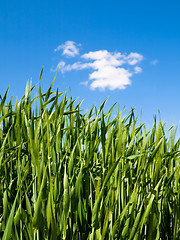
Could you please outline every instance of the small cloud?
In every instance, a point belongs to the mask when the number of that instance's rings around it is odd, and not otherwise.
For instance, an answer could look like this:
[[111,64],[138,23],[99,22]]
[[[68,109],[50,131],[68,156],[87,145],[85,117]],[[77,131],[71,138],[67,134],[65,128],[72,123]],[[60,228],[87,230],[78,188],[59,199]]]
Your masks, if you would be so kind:
[[58,69],[62,69],[65,65],[66,63],[64,61],[60,61],[57,66]]
[[143,60],[143,56],[142,55],[138,53],[133,53],[133,52],[129,54],[126,58],[128,62],[128,64],[133,65],[134,65]]
[[50,71],[52,72],[56,72],[57,70],[61,70],[62,74],[64,71],[62,71],[66,63],[64,61],[60,61],[57,66],[56,68],[51,68]]
[[134,68],[134,73],[137,74],[142,72],[142,68],[138,66],[137,66],[135,67]]
[[67,55],[65,56],[73,57],[79,54],[79,50],[78,46],[80,46],[80,44],[77,44],[73,41],[66,41],[65,43],[58,46],[54,51],[56,52],[62,49],[63,50],[62,55]]
[[63,66],[62,69],[63,72],[67,71],[76,70],[82,70],[87,68],[91,65],[88,63],[74,62],[76,63],[65,65],[67,66]]
[[88,85],[88,81],[83,81],[85,82],[80,82],[81,85],[83,85],[87,86]]
[[160,62],[156,59],[152,61],[149,63],[152,65],[156,65]]

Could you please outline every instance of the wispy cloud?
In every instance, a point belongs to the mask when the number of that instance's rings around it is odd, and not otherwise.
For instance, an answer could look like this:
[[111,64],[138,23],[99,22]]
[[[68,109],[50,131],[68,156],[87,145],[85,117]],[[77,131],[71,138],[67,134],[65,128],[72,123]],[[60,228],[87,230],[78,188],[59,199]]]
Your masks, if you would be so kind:
[[82,82],[80,83],[89,86],[93,90],[97,88],[103,90],[107,89],[111,90],[120,89],[125,89],[129,85],[131,85],[131,81],[130,78],[135,74],[142,72],[142,68],[136,65],[143,61],[143,57],[140,53],[133,52],[129,54],[123,54],[119,52],[110,52],[106,50],[100,50],[98,51],[91,51],[80,56],[80,60],[72,64],[67,64],[66,65],[64,61],[60,61],[57,67],[64,73],[68,71],[77,70],[89,69],[90,71],[88,81]]
[[138,66],[135,66],[134,69],[134,73],[137,74],[142,72],[142,68]]
[[156,59],[152,61],[149,63],[152,65],[156,65],[160,62]]
[[124,59],[128,59],[127,60],[130,65],[135,65],[139,62],[143,60],[143,56],[141,54],[132,52],[133,53],[131,53]]
[[62,55],[67,55],[65,56],[73,57],[79,54],[79,48],[77,48],[81,45],[79,44],[77,44],[73,41],[66,41],[65,43],[58,46],[54,51],[56,52],[62,50]]

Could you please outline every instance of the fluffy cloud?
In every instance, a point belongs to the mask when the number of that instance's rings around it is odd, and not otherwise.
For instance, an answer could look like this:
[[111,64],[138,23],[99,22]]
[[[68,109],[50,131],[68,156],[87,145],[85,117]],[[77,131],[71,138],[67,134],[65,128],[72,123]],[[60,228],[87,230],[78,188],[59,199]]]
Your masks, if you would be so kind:
[[118,52],[109,52],[106,50],[101,50],[97,51],[91,51],[80,56],[80,60],[72,64],[67,64],[63,61],[59,62],[58,67],[63,74],[67,71],[78,70],[88,69],[92,72],[89,73],[89,80],[81,83],[82,84],[87,85],[93,90],[97,88],[103,90],[107,89],[111,90],[120,89],[125,89],[129,85],[131,85],[131,81],[130,78],[135,74],[142,72],[142,68],[136,65],[143,61],[143,57],[141,54],[134,52],[130,53],[129,55]]
[[65,43],[58,46],[54,51],[56,52],[62,49],[63,53],[62,51],[62,55],[67,55],[65,56],[73,57],[79,54],[79,50],[78,46],[80,46],[80,44],[77,44],[73,41],[66,41]]
[[111,90],[120,89],[125,89],[126,85],[130,85],[131,83],[130,79],[128,78],[133,75],[125,69],[121,67],[120,66],[125,63],[125,56],[120,53],[111,53],[106,50],[98,50],[100,51],[90,52],[85,54],[81,56],[82,58],[91,61],[93,61],[88,63],[88,67],[93,69],[94,71],[93,72],[89,74],[89,80],[93,80],[90,84],[90,88],[94,90],[94,89],[99,88],[103,90],[107,88]]
[[120,66],[124,63],[125,63],[124,59],[124,55],[121,55],[121,53],[111,53],[106,50],[98,50],[100,51],[90,52],[85,54],[81,56],[83,58],[89,60],[93,60],[94,62],[90,65],[95,68],[93,69],[98,69],[102,67],[108,66],[110,65],[116,67]]
[[132,73],[129,73],[128,70],[127,70],[123,68],[118,68],[108,65],[110,66],[108,66],[101,68],[100,68],[89,75],[89,79],[94,81],[90,84],[90,88],[94,90],[94,89],[99,88],[103,90],[107,88],[111,90],[120,89],[125,89],[127,85],[130,85],[131,83],[130,79],[128,78],[132,76]]

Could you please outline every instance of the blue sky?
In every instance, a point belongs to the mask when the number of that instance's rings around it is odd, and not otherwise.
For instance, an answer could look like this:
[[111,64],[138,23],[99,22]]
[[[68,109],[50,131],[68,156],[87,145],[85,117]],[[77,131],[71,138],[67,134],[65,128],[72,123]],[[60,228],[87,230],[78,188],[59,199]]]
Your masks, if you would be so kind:
[[128,112],[132,106],[139,117],[142,109],[142,119],[150,128],[153,121],[153,115],[160,111],[162,120],[167,123],[167,127],[173,125],[179,125],[177,134],[180,138],[180,113],[179,107],[180,101],[180,14],[180,0],[166,1],[131,1],[96,1],[92,0],[82,1],[63,0],[39,1],[15,1],[11,0],[1,2],[0,15],[0,72],[1,94],[3,95],[6,89],[10,85],[9,96],[13,95],[19,98],[23,95],[27,80],[32,80],[33,85],[37,83],[41,69],[44,65],[44,72],[42,80],[42,88],[46,91],[52,81],[59,63],[59,71],[55,84],[60,90],[70,89],[74,98],[84,99],[83,108],[90,109],[93,104],[98,105],[108,97],[107,110],[115,101],[122,111],[124,105]]

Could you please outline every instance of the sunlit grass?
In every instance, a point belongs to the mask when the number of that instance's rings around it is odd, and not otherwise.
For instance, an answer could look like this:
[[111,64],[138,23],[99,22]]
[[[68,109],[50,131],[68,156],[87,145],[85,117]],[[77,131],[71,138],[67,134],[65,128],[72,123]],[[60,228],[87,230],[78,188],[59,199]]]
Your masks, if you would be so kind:
[[175,131],[172,127],[168,139],[161,121],[155,119],[151,130],[147,133],[144,124],[139,125],[132,109],[124,119],[119,112],[113,120],[112,116],[113,108],[106,113],[103,110],[105,102],[97,110],[94,106],[88,113],[81,112],[81,103],[77,104],[75,100],[67,97],[65,92],[52,92],[53,82],[46,93],[42,93],[40,83],[38,89],[38,95],[35,99],[31,99],[31,93],[34,87],[30,89],[26,88],[25,96],[13,106],[12,99],[6,104],[7,93],[1,98],[0,109],[0,238],[5,239],[102,239],[180,239],[180,175],[179,154],[180,139],[175,142]]

